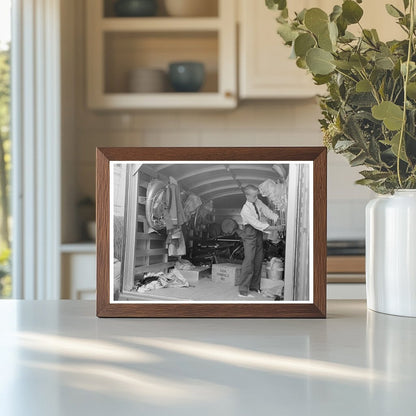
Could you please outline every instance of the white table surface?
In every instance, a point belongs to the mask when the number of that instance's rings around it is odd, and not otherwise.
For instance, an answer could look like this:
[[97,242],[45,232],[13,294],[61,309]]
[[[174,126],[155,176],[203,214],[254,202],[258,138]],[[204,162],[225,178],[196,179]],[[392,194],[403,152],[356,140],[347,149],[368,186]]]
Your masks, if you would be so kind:
[[416,319],[384,315],[367,310],[363,301],[329,301],[327,320],[229,319],[99,319],[95,317],[95,301],[0,301],[0,416],[27,415],[33,416],[66,415],[194,415],[332,415],[416,415]]

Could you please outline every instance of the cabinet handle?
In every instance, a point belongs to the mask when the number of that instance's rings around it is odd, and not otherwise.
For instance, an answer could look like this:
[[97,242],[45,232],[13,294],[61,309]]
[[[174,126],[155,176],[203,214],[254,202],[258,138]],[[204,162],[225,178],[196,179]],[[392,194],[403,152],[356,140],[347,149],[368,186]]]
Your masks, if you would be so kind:
[[226,98],[232,98],[234,97],[234,93],[231,91],[225,91],[224,95],[225,95]]

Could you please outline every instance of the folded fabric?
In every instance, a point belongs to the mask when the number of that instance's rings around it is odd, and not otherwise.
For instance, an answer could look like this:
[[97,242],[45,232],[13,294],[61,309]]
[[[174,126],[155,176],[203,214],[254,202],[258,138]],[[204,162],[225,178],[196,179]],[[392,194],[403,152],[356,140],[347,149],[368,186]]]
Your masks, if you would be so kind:
[[179,260],[175,262],[175,268],[178,270],[191,270],[196,267],[188,260],[184,259],[179,259]]
[[[146,284],[141,285],[136,288],[137,292],[142,293],[162,288],[173,287],[189,287],[189,283],[178,270],[173,269],[171,272],[167,273],[160,272],[156,273],[151,277],[157,277],[157,280],[152,281]],[[147,273],[146,276],[147,276],[153,273]]]

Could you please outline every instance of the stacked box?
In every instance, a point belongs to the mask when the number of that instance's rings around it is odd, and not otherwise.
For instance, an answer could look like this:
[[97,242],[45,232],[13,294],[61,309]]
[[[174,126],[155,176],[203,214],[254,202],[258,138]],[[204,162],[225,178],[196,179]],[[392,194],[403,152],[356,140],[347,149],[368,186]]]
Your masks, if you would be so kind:
[[199,281],[202,272],[209,269],[209,266],[203,266],[197,267],[199,266],[194,266],[194,268],[188,270],[178,269],[174,269],[178,272],[189,282],[187,283],[195,283]]
[[231,285],[239,285],[240,278],[241,272],[241,264],[223,263],[218,264],[212,264],[212,281],[219,283],[225,283]]

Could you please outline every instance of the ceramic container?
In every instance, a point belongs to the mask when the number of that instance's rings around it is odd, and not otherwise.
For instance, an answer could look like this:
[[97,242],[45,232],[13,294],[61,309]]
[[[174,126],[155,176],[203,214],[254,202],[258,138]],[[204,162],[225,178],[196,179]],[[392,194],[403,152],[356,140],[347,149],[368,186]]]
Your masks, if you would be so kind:
[[168,86],[167,75],[165,71],[160,69],[144,68],[137,68],[130,71],[128,77],[128,91],[132,93],[161,93],[166,91]]
[[123,17],[147,17],[156,15],[157,9],[157,4],[156,0],[118,0],[114,5],[114,9],[116,16]]
[[397,190],[393,196],[380,196],[367,204],[366,211],[366,277],[367,305],[369,309],[379,312],[396,315],[416,317],[416,190]]
[[165,0],[165,7],[168,15],[175,17],[187,17],[218,16],[218,0]]
[[205,76],[205,69],[203,63],[197,62],[183,61],[185,62],[174,62],[169,65],[169,79],[173,89],[178,92],[196,92],[200,90],[204,82]]

